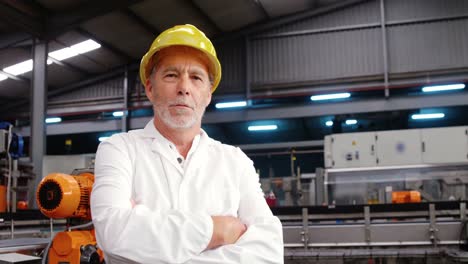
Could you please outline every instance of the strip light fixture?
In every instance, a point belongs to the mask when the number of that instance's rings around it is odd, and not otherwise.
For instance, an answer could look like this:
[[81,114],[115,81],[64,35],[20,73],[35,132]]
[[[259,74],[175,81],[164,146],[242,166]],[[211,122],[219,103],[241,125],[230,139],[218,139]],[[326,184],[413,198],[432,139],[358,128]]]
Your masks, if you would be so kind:
[[121,117],[125,114],[124,113],[123,111],[116,111],[111,114],[115,117]]
[[330,121],[326,121],[325,124],[327,127],[333,126],[333,121],[329,120]]
[[218,109],[231,108],[244,107],[248,104],[247,103],[246,101],[235,101],[231,102],[226,102],[216,103],[215,106]]
[[413,114],[411,117],[411,119],[416,120],[433,119],[438,119],[446,117],[444,113],[428,113],[426,114]]
[[107,140],[109,137],[107,136],[101,136],[103,137],[99,137],[98,140],[100,142]]
[[345,121],[346,125],[353,125],[357,124],[357,120],[355,119],[349,119]]
[[248,129],[250,131],[268,131],[275,130],[279,127],[276,125],[251,125],[253,126],[249,126]]
[[63,120],[59,117],[48,117],[50,118],[46,118],[45,121],[48,124],[54,123],[58,123],[62,121]]
[[332,94],[314,95],[309,98],[313,101],[331,100],[336,99],[341,99],[348,98],[352,95],[349,93],[334,93],[336,94]]
[[423,87],[422,90],[424,92],[435,92],[442,91],[457,90],[461,90],[465,88],[465,84],[461,83],[457,84],[441,85],[427,86]]

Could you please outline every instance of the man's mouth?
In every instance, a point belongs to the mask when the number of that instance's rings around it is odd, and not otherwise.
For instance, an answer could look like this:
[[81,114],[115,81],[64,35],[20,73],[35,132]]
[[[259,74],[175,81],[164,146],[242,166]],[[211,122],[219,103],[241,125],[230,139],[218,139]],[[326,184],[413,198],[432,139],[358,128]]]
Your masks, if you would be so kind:
[[183,108],[187,108],[194,109],[190,106],[185,104],[175,104],[170,106],[173,106],[171,107]]

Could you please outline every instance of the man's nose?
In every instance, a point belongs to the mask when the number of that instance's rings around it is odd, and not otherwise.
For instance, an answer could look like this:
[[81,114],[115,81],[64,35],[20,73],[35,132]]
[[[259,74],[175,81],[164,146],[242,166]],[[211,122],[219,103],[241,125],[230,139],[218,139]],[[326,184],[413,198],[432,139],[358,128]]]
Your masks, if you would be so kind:
[[178,91],[177,91],[179,95],[189,95],[190,93],[190,81],[188,76],[184,75],[180,78],[180,79],[178,83],[178,88],[177,86]]

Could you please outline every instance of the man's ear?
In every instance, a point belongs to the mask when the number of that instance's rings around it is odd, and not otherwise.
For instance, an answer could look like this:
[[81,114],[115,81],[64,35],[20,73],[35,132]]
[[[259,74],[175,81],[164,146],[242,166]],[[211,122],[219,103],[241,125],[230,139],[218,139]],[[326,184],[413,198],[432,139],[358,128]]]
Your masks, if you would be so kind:
[[150,79],[153,76],[149,76],[151,77],[147,78],[146,82],[144,86],[145,86],[145,92],[147,97],[152,104],[153,102],[153,96],[154,88]]

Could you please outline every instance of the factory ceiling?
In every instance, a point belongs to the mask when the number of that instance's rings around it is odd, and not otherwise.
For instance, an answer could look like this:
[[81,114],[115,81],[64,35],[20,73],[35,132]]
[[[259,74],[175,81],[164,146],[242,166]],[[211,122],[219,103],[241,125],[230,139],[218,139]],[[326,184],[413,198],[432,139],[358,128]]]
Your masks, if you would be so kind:
[[210,38],[219,39],[234,33],[238,33],[291,14],[312,10],[335,4],[340,1],[332,0],[240,0],[228,1],[206,0],[110,0],[93,1],[85,0],[50,0],[22,1],[9,0],[0,2],[0,79],[6,79],[0,82],[0,102],[7,103],[28,99],[30,95],[30,87],[31,71],[15,76],[5,71],[7,67],[32,58],[32,47],[35,42],[47,41],[49,53],[90,39],[100,44],[101,48],[62,61],[54,59],[49,67],[47,80],[49,93],[72,84],[111,72],[116,69],[137,63],[155,37],[165,29],[174,25],[190,23],[199,26]]

